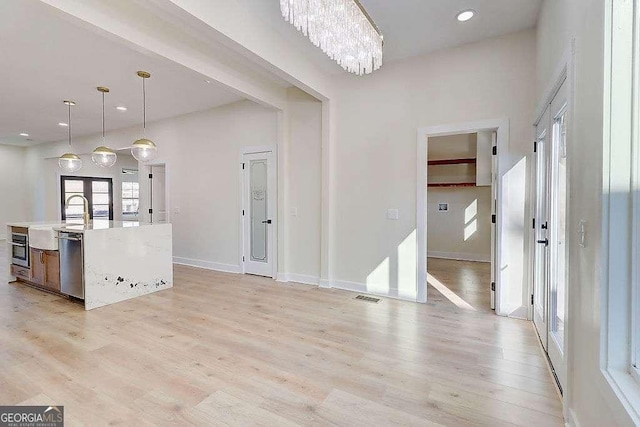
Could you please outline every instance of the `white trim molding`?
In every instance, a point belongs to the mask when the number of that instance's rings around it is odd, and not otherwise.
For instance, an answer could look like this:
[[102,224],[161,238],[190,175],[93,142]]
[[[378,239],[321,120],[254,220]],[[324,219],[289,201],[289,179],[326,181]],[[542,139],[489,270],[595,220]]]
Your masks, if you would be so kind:
[[221,272],[240,274],[241,272],[241,266],[239,265],[226,264],[208,261],[204,260],[192,259],[173,256],[173,263],[176,264],[216,271]]
[[278,273],[276,281],[285,283],[290,282],[302,284],[309,285],[319,286],[320,282],[320,278],[317,276],[296,274],[294,273]]
[[[510,124],[508,118],[495,119],[418,128],[416,133],[417,163],[417,211],[416,215],[417,245],[417,302],[427,303],[427,216],[426,212],[427,200],[427,156],[428,138],[431,137],[470,133],[481,131],[497,131],[497,168],[498,178],[503,175],[506,161],[501,161],[507,153],[507,147],[509,147],[509,128]],[[497,207],[496,236],[497,240],[496,263],[501,259],[502,212],[502,187],[500,183],[500,179],[496,179]],[[501,311],[501,286],[500,273],[496,277],[496,313],[500,315],[509,315]]]
[[491,263],[490,256],[468,253],[430,251],[429,251],[428,250],[427,257],[429,258],[433,258],[455,260],[477,262]]

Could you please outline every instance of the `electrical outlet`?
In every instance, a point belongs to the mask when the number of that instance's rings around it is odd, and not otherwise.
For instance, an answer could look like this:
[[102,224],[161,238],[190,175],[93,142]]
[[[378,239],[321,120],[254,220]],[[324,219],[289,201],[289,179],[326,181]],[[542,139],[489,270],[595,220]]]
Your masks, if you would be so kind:
[[399,218],[399,210],[397,209],[388,209],[387,212],[387,219],[392,220],[398,220]]
[[298,215],[298,211],[297,207],[291,207],[290,210],[290,215],[294,217],[297,217]]
[[176,206],[175,208],[174,206],[174,213],[176,214],[180,214],[181,210],[180,211],[180,207]]

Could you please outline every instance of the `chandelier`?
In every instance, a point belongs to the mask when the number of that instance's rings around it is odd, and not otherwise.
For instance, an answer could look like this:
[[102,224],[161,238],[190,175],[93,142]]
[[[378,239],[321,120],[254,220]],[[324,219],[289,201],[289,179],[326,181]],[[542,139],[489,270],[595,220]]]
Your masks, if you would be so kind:
[[380,68],[382,64],[383,38],[379,30],[358,0],[280,0],[281,11],[284,19],[309,38],[314,45],[321,48],[323,52],[347,71],[359,75],[368,74]]

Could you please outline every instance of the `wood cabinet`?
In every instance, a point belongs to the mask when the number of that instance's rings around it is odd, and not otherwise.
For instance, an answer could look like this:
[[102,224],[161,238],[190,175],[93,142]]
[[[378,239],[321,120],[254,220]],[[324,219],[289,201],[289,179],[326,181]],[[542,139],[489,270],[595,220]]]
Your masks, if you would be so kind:
[[36,249],[32,248],[30,249],[31,271],[31,282],[35,284],[43,286],[44,284],[45,271],[44,256],[44,250]]
[[29,281],[37,285],[56,291],[60,291],[60,275],[59,252],[55,251],[44,250],[31,248],[31,277]]
[[46,250],[48,251],[44,251],[44,259],[45,269],[44,286],[51,289],[56,291],[60,291],[60,260],[58,251]]

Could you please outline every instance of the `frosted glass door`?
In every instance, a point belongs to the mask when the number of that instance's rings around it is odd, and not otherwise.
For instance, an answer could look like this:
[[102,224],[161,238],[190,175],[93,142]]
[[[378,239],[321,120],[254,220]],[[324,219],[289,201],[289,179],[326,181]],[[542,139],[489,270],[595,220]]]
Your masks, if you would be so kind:
[[250,187],[250,201],[251,229],[251,244],[250,253],[251,261],[263,262],[264,263],[268,261],[267,244],[268,220],[267,197],[268,199],[267,182],[267,159],[261,159],[259,160],[251,160],[249,163]]
[[244,236],[243,243],[243,267],[245,273],[273,277],[275,273],[274,253],[276,246],[275,220],[276,202],[276,180],[275,165],[272,152],[243,154],[243,232]]

